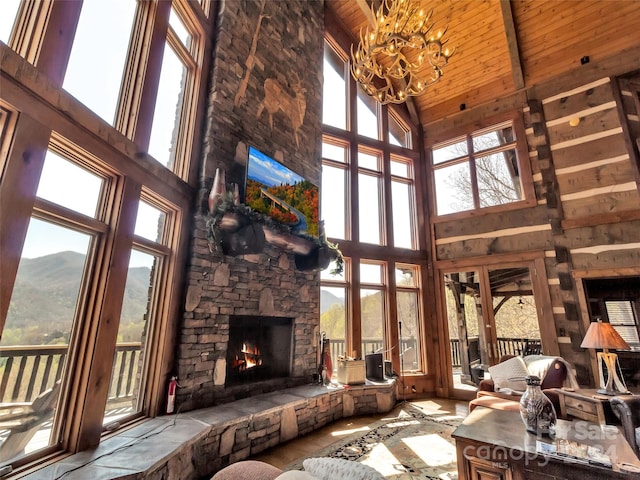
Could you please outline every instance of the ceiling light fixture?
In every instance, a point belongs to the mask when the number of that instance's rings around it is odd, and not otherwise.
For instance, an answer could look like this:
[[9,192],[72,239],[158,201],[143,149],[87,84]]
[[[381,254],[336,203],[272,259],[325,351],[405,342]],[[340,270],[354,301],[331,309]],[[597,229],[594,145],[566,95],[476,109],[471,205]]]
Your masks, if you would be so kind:
[[[432,32],[434,24],[431,20],[433,10],[427,12],[412,0],[384,0],[376,12],[371,8],[375,21],[372,32],[368,27],[364,33],[360,31],[360,42],[356,49],[351,48],[352,65],[351,73],[365,93],[373,97],[382,104],[405,102],[409,96],[415,96],[424,92],[426,87],[438,81],[442,75],[442,70],[456,49],[443,48],[446,42],[443,38],[448,28]],[[424,62],[429,64],[431,70],[425,74],[421,72]]]

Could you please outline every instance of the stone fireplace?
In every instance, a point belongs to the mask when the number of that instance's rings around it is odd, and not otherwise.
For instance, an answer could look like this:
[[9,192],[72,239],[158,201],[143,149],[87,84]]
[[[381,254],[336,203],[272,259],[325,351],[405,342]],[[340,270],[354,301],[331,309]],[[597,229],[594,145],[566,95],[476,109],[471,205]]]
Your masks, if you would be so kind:
[[[318,186],[321,180],[322,120],[322,76],[317,67],[323,63],[324,36],[323,3],[298,0],[271,2],[249,0],[223,2],[216,20],[215,51],[208,96],[209,102],[201,154],[202,160],[193,219],[192,252],[187,275],[185,307],[177,340],[175,368],[165,375],[177,374],[180,387],[176,394],[176,407],[184,411],[216,405],[289,387],[309,384],[317,370],[317,342],[319,327],[319,272],[297,270],[293,254],[270,244],[257,254],[231,256],[210,248],[207,229],[207,200],[217,168],[224,171],[229,192],[232,184],[244,185],[249,146],[254,147]],[[264,333],[272,344],[284,336],[290,339],[289,354],[267,359],[286,362],[263,376],[255,366],[242,372],[231,369],[239,350],[234,331],[236,322],[260,322],[257,330],[262,329],[266,320],[276,324],[275,333]],[[283,94],[273,98],[264,85],[280,85]],[[267,358],[260,345],[261,367]],[[255,329],[245,323],[244,330]]]
[[226,373],[225,386],[232,386],[289,376],[291,371],[292,318],[284,317],[274,317],[235,315],[230,317],[229,324],[229,339],[226,358]]

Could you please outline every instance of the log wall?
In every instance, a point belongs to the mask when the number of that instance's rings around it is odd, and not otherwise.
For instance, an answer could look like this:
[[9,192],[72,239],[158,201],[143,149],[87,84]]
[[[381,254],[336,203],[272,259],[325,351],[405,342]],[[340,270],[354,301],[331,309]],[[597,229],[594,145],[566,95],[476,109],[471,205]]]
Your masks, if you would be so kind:
[[[640,181],[638,155],[640,129],[638,92],[640,83],[638,76],[604,77],[587,83],[558,88],[530,89],[521,107],[524,120],[529,158],[536,194],[535,202],[515,209],[507,207],[496,213],[475,212],[473,216],[457,214],[450,220],[432,219],[436,267],[448,268],[462,261],[479,265],[496,262],[497,255],[509,262],[536,252],[544,255],[552,320],[541,324],[554,326],[560,355],[576,366],[580,384],[593,384],[592,353],[579,347],[589,321],[581,278],[640,275]],[[461,117],[425,127],[427,144],[447,138],[446,131],[456,132],[464,122]],[[469,124],[477,124],[478,112],[469,112]],[[570,119],[580,119],[576,126],[570,125]]]

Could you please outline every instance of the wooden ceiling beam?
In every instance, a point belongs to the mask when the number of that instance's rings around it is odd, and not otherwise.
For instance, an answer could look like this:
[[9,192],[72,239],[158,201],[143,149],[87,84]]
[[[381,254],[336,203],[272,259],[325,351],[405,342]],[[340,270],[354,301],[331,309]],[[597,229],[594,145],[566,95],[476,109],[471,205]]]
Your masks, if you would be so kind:
[[358,5],[363,12],[370,26],[375,26],[375,18],[370,5],[368,1],[366,0],[356,0],[357,5]]
[[519,90],[524,88],[524,80],[521,62],[520,59],[517,36],[511,7],[510,0],[500,0],[502,16],[507,42],[510,59],[513,78],[515,89]]

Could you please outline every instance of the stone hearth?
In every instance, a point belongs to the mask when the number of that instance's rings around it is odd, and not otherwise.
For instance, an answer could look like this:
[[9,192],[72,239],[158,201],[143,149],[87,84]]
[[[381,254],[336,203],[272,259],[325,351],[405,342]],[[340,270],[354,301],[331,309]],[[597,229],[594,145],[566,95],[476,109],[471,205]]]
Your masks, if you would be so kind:
[[25,480],[38,480],[63,477],[69,480],[83,480],[89,478],[98,478],[106,480],[151,480],[207,478],[228,464],[246,459],[280,443],[310,432],[341,418],[357,415],[389,412],[395,404],[395,381],[387,384],[344,388],[331,388],[315,385],[302,386],[278,392],[269,393],[219,406],[145,420],[102,441],[98,447],[72,455],[21,478]]

